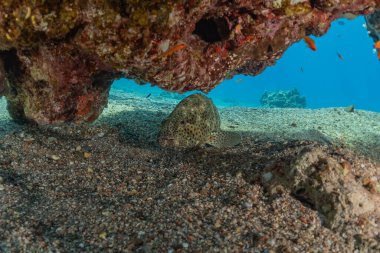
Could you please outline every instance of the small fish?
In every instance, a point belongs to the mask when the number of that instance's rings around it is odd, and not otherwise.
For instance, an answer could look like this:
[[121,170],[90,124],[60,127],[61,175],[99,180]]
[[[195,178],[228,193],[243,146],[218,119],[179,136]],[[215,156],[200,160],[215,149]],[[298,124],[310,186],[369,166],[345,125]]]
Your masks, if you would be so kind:
[[379,49],[380,49],[380,40],[375,43],[374,44],[374,48]]
[[343,56],[339,53],[337,53],[337,56],[340,58],[338,59],[344,60]]
[[242,80],[244,79],[240,78],[236,80],[235,83],[242,83],[244,81]]
[[300,70],[303,74],[304,71],[303,66],[302,68],[301,66]]
[[150,93],[145,97],[148,98],[151,96],[151,93]]
[[178,51],[182,50],[187,47],[185,44],[179,44],[175,46],[173,46],[173,47],[169,49],[160,56],[162,57],[167,57],[173,54]]
[[338,24],[342,26],[345,25],[344,21],[338,21]]
[[307,36],[303,36],[303,38],[306,43],[311,50],[316,51],[317,49],[316,44],[315,46],[315,41],[309,37]]

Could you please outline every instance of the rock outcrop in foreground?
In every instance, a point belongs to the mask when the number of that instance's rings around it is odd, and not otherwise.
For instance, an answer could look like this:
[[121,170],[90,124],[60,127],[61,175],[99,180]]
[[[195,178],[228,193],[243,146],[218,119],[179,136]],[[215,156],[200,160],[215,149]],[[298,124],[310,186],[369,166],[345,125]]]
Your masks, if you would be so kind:
[[108,93],[112,80],[122,77],[132,78],[141,82],[149,82],[164,89],[179,92],[194,90],[209,91],[224,79],[239,73],[254,75],[258,74],[269,65],[273,64],[291,44],[298,41],[305,35],[322,35],[327,31],[332,21],[348,13],[356,15],[371,13],[380,7],[379,0],[301,0],[297,1],[239,0],[229,1],[219,0],[197,1],[168,0],[148,1],[84,1],[80,0],[48,1],[25,1],[3,0],[0,4],[0,95],[5,95],[8,101],[8,110],[14,119],[32,121],[41,124],[71,121],[94,121],[106,105]]

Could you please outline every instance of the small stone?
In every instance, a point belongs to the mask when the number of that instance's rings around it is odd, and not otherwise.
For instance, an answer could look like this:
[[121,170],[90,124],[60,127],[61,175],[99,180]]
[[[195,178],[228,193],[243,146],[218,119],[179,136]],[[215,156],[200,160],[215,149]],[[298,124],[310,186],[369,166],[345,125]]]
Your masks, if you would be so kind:
[[27,137],[22,140],[25,142],[30,143],[34,141],[35,139],[32,137]]
[[5,188],[3,184],[0,184],[0,191],[3,191]]
[[51,158],[52,159],[56,161],[60,159],[61,158],[57,155],[52,155]]
[[275,239],[271,239],[269,240],[268,241],[269,245],[273,246],[271,247],[275,246],[276,242],[276,240]]
[[50,143],[57,142],[57,139],[54,137],[48,137],[47,142]]
[[133,196],[138,194],[138,191],[136,189],[132,189],[132,190],[128,192],[128,195]]
[[182,243],[183,248],[187,249],[189,246],[189,244],[187,243]]
[[82,150],[81,149],[81,146],[78,145],[75,150],[78,151]]
[[56,234],[61,235],[64,233],[64,229],[62,227],[58,227],[55,231]]
[[246,202],[242,205],[246,208],[252,208],[253,204],[250,202]]
[[88,159],[89,158],[91,157],[91,153],[89,152],[84,152],[83,154],[84,158]]
[[100,138],[104,137],[105,134],[106,133],[102,132],[98,134],[98,138],[99,136]]
[[145,231],[139,231],[138,234],[138,238],[140,238],[140,239],[144,237],[145,235]]
[[106,239],[107,235],[107,233],[105,232],[103,232],[99,234],[99,238],[102,239]]
[[87,170],[88,171],[86,172],[93,173],[93,169],[90,167],[88,167]]
[[264,173],[262,176],[262,178],[264,182],[268,182],[272,179],[273,175],[271,172],[266,172],[268,173]]
[[220,220],[217,220],[214,224],[215,229],[216,228],[220,228],[221,227],[221,223]]
[[0,176],[0,183],[3,183],[4,181],[3,177]]
[[351,105],[345,108],[346,113],[347,112],[354,112],[355,108],[355,106],[353,105]]

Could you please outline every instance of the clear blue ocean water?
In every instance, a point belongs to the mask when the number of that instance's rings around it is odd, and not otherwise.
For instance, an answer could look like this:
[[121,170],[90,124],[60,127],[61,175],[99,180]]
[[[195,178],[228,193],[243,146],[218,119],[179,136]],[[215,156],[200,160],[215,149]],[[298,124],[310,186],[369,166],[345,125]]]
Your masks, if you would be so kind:
[[[334,22],[328,33],[321,37],[312,37],[315,41],[318,48],[316,52],[309,49],[304,41],[292,45],[275,65],[267,68],[262,74],[253,77],[249,76],[237,75],[232,79],[226,80],[208,94],[218,106],[246,106],[259,107],[262,94],[266,91],[288,90],[297,88],[301,95],[306,97],[308,108],[343,107],[354,104],[356,108],[380,112],[380,87],[379,83],[380,63],[374,51],[373,42],[364,26],[365,22],[364,17],[359,17],[354,20],[341,19]],[[150,93],[154,96],[166,91],[149,85],[138,86],[132,80],[122,79],[114,83],[113,88],[122,89],[128,92],[138,93],[145,96]],[[342,56],[343,60],[339,58],[338,53]]]

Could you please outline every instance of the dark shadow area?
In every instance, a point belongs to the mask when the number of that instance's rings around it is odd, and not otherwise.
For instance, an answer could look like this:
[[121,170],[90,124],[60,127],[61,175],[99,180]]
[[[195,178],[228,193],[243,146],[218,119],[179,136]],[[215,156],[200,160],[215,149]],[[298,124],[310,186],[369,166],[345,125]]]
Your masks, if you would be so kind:
[[203,40],[208,43],[213,43],[221,41],[228,39],[229,35],[231,31],[229,29],[227,19],[220,17],[216,18],[203,18],[196,23],[196,27],[193,33],[193,34],[197,35]]

